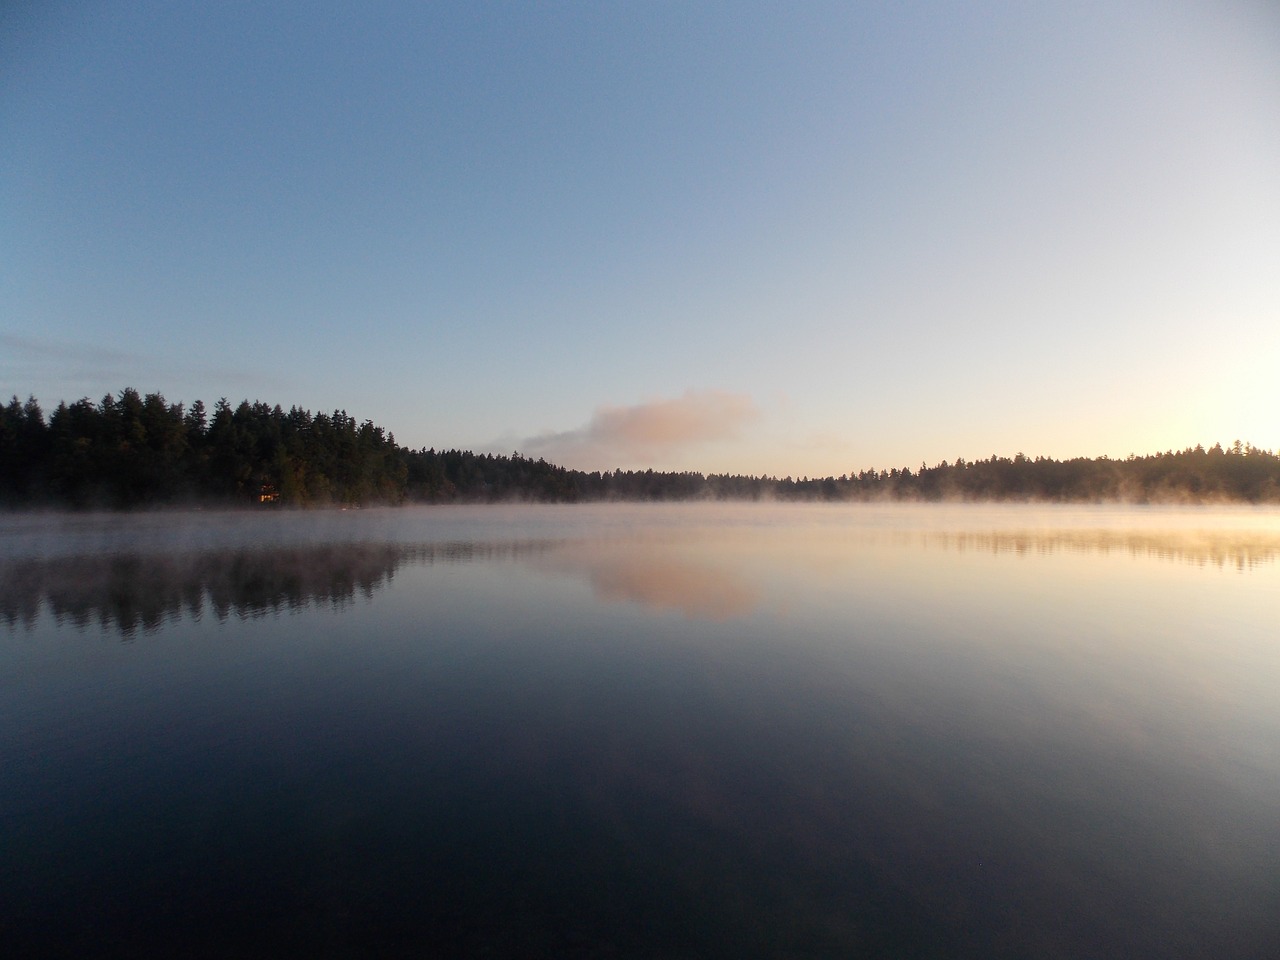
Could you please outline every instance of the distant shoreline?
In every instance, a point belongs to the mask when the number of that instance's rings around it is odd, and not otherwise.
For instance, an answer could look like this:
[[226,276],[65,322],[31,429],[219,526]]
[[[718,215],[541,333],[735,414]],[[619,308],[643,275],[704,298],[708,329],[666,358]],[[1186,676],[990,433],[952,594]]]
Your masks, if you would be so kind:
[[524,456],[402,448],[384,428],[337,411],[327,414],[244,401],[234,408],[223,398],[209,414],[199,400],[188,408],[129,388],[96,404],[86,399],[60,404],[47,419],[35,398],[0,406],[0,509],[98,510],[352,507],[407,504],[666,502],[695,501],[1214,504],[1280,504],[1280,455],[1238,441],[1114,460],[1109,458],[1057,460],[1023,455],[858,472],[820,478],[759,476],[645,470],[581,471]]
[[[70,504],[47,500],[0,503],[0,516],[88,516],[151,515],[223,512],[236,515],[260,515],[274,513],[334,513],[440,507],[577,506],[689,504],[897,506],[1061,506],[1065,507],[1112,506],[1127,508],[1156,507],[1212,508],[1217,507],[1280,508],[1280,498],[1248,499],[1218,496],[1198,498],[1173,491],[1141,499],[1119,498],[1055,498],[1027,496],[961,497],[875,496],[826,497],[799,493],[772,496],[602,497],[598,498],[536,499],[517,495],[504,497],[459,497],[452,499],[402,499],[397,501],[278,503],[222,500],[199,502],[165,500],[115,505],[102,503]],[[796,488],[823,481],[792,481]]]

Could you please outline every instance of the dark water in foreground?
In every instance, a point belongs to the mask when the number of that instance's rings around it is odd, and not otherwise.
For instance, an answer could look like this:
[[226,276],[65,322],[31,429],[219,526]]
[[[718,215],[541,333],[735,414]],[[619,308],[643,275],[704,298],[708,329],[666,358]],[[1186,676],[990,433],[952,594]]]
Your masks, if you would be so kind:
[[1280,514],[1250,511],[1003,508],[681,506],[436,509],[308,515],[213,515],[0,520],[0,867],[0,942],[5,956],[750,957],[1266,957],[1280,944]]

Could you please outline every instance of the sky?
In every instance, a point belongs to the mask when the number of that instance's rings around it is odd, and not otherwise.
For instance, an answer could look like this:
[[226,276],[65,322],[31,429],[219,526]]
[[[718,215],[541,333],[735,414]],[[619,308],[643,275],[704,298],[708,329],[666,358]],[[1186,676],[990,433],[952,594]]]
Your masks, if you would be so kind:
[[374,420],[407,446],[524,454],[583,469],[644,468],[814,477],[999,455],[1120,457],[1238,439],[1280,449],[1280,6],[1265,2],[754,3],[670,2],[85,2],[13,0],[0,7],[0,392],[54,405],[132,387],[180,402],[251,399]]

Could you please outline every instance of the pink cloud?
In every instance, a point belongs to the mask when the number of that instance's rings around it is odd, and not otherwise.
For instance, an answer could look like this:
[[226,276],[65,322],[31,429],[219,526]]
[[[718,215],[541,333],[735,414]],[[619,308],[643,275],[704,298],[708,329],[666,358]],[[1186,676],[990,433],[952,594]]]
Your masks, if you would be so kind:
[[630,406],[600,406],[585,427],[576,430],[547,434],[527,440],[524,446],[528,452],[571,465],[631,460],[672,454],[680,449],[737,438],[742,428],[759,418],[759,411],[749,396],[719,391],[687,392],[680,397],[657,400]]

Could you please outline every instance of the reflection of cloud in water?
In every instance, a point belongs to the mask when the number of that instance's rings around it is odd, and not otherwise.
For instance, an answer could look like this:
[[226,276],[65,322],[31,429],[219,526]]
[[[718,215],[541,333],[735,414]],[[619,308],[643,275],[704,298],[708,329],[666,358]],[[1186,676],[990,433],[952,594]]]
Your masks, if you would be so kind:
[[747,615],[758,606],[761,592],[758,585],[729,563],[722,552],[701,555],[682,548],[680,542],[638,539],[634,541],[569,542],[558,546],[538,561],[540,566],[562,573],[585,577],[598,598],[608,601],[630,601],[656,610],[675,610],[692,619],[726,620]]

